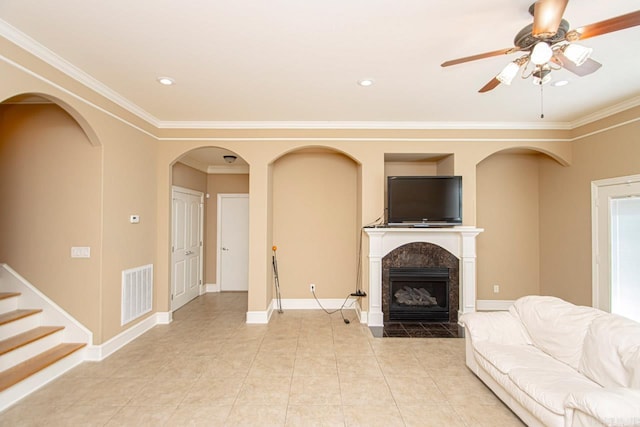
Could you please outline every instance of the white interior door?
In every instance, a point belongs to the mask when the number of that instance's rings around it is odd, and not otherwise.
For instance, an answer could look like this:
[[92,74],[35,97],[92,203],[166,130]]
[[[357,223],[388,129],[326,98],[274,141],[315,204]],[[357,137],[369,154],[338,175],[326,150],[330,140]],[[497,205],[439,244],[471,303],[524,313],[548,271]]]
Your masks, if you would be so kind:
[[199,295],[202,276],[202,241],[203,219],[203,194],[173,186],[172,197],[172,278],[171,311],[176,310]]
[[249,231],[249,199],[248,194],[218,194],[218,238],[217,279],[221,291],[248,291]]
[[638,319],[637,308],[640,303],[640,248],[640,175],[593,182],[592,191],[593,215],[593,305],[600,309],[625,316]]

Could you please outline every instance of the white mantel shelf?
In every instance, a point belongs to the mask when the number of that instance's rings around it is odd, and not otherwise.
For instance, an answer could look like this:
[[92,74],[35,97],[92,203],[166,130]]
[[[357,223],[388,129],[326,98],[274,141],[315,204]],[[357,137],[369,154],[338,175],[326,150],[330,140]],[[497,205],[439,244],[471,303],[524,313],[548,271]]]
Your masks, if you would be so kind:
[[[459,315],[475,311],[476,297],[476,236],[484,230],[479,228],[464,226],[443,228],[406,228],[384,227],[364,228],[369,237],[369,305],[366,317],[366,323],[370,326],[383,326],[382,297],[382,259],[390,252],[399,247],[409,243],[418,242],[425,242],[437,245],[447,250],[459,259],[460,287],[459,297],[460,303],[458,310]],[[362,316],[363,322],[366,316]]]

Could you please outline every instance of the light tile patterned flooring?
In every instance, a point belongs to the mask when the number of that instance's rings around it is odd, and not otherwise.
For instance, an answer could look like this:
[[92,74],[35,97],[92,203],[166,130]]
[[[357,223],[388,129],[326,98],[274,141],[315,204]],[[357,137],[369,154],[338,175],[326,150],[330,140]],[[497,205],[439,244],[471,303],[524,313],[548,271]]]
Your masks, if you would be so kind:
[[524,425],[464,366],[464,344],[461,338],[374,338],[367,327],[358,323],[353,311],[345,312],[352,321],[347,326],[337,312],[332,317],[319,310],[274,312],[269,325],[249,325],[245,323],[246,293],[205,294],[174,313],[174,321],[169,325],[157,326],[102,362],[86,362],[0,414],[0,426],[306,426],[520,426]]

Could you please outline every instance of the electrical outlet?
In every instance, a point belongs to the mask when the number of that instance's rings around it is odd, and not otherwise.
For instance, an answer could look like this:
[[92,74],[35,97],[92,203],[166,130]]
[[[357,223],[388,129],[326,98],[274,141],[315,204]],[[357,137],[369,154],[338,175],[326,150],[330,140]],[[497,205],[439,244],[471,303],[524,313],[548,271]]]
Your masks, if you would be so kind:
[[315,292],[315,284],[311,284],[309,285],[310,287],[310,292],[313,292],[311,293]]
[[493,286],[493,292],[497,294],[498,293],[500,292],[500,286],[496,284],[496,285]]

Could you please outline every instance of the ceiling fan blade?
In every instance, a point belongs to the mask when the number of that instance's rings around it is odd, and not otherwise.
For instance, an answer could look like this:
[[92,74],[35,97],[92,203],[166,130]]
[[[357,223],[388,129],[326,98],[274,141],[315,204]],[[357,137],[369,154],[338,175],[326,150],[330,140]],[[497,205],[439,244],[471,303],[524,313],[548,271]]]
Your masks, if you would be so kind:
[[441,64],[442,67],[446,67],[476,60],[497,56],[504,55],[519,51],[520,50],[519,46],[506,49],[498,50],[470,56],[447,61]]
[[477,92],[482,93],[484,93],[492,90],[497,87],[500,83],[501,82],[495,77],[490,81]]
[[563,55],[562,52],[558,52],[552,59],[553,62],[561,66],[567,70],[581,77],[588,75],[598,70],[602,65],[602,64],[590,58],[585,61],[581,66],[577,66]]
[[534,6],[534,21],[532,35],[537,38],[544,38],[551,37],[557,33],[559,27],[568,2],[568,0],[538,0]]
[[623,15],[598,22],[575,29],[575,30],[579,35],[578,39],[582,40],[593,37],[621,30],[640,25],[640,10]]

